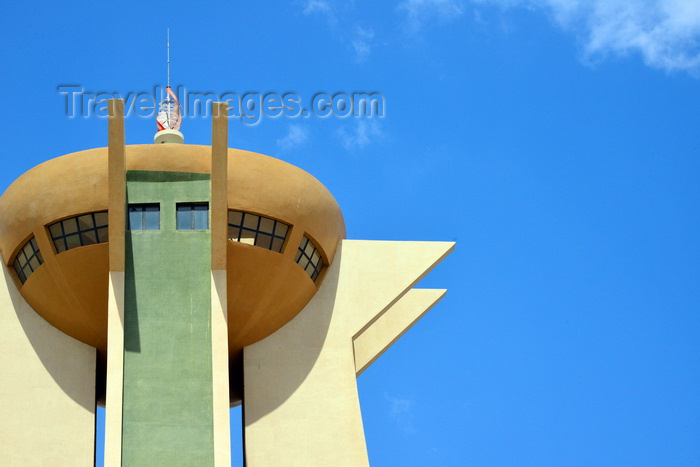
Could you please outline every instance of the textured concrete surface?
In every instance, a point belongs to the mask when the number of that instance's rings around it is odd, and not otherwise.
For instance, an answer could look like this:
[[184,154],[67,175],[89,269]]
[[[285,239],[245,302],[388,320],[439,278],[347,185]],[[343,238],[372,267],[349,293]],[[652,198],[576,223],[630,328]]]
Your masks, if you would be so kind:
[[0,265],[0,388],[0,464],[4,467],[42,467],[46,466],[85,467],[94,465],[95,382],[95,349],[75,340],[54,328],[33,311],[17,290],[5,265]]
[[208,202],[210,197],[209,174],[197,174],[153,172],[127,172],[127,204],[160,202],[160,231],[127,231],[126,240],[124,350],[124,377],[122,447],[122,466],[137,466],[214,465],[212,392],[211,291],[211,244],[209,231],[176,231],[176,202]]
[[391,242],[342,240],[338,248],[335,260],[329,268],[323,285],[305,308],[291,321],[274,334],[244,349],[244,417],[246,466],[251,467],[282,466],[342,466],[355,467],[369,465],[355,377],[358,371],[354,353],[354,338],[361,337],[359,344],[363,349],[362,364],[368,365],[444,294],[443,290],[410,290],[414,285],[452,250],[454,244],[445,242]]

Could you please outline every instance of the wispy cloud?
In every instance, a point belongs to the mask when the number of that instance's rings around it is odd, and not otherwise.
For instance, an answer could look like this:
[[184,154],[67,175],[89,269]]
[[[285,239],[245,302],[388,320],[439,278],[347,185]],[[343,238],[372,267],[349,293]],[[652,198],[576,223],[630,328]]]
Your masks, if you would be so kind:
[[305,15],[309,15],[315,13],[328,13],[332,10],[330,4],[328,1],[320,0],[309,0],[303,3],[304,9],[303,11]]
[[413,420],[414,416],[413,413],[415,402],[412,398],[394,397],[385,394],[384,397],[390,404],[390,415],[399,430],[406,434],[413,434],[417,431]]
[[278,146],[285,148],[290,148],[301,145],[307,142],[309,135],[309,131],[306,127],[299,124],[292,124],[289,125],[287,134],[283,137],[277,140]]
[[334,0],[305,0],[302,2],[303,8],[303,14],[307,16],[320,15],[325,17],[331,27],[335,27],[338,22],[336,11],[338,6],[334,4]]
[[611,55],[639,54],[647,65],[669,71],[684,70],[700,77],[700,2],[695,0],[481,0],[473,0],[477,3],[491,3],[505,7],[522,6],[546,11],[560,27],[575,34],[581,40],[583,57],[586,61],[596,61]]
[[355,122],[353,128],[349,130],[344,127],[339,130],[338,133],[341,143],[346,149],[353,149],[357,148],[362,149],[374,140],[379,138],[384,135],[377,120],[354,119],[353,122]]
[[464,11],[463,2],[459,0],[402,0],[398,6],[398,10],[402,12],[406,15],[406,26],[408,31],[415,33],[422,29],[424,22],[435,19],[442,20],[451,20],[463,14]]
[[354,31],[353,37],[351,41],[351,44],[355,53],[357,63],[363,63],[370,54],[374,37],[374,31],[370,28],[365,28],[357,26]]

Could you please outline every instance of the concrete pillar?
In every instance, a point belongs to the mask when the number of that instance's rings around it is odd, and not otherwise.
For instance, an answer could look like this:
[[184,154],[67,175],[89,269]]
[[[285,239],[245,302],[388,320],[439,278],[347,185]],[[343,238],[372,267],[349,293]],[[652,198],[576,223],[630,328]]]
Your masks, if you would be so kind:
[[94,461],[95,385],[96,350],[64,334],[49,324],[30,307],[20,294],[6,266],[1,263],[0,296],[0,379],[0,438],[3,447],[0,451],[0,465],[9,467],[78,466],[92,466]]
[[228,227],[227,188],[228,174],[227,170],[228,160],[228,121],[225,103],[213,103],[211,182],[211,304],[213,399],[213,410],[215,466],[220,467],[230,466],[231,460],[230,431],[230,409],[229,386],[227,294],[227,247]]
[[111,99],[109,103],[108,136],[108,174],[109,196],[108,214],[109,236],[109,270],[107,372],[105,426],[105,440],[104,463],[105,467],[121,467],[122,421],[124,354],[124,286],[125,252],[126,200],[126,158],[124,124],[124,105],[122,100]]

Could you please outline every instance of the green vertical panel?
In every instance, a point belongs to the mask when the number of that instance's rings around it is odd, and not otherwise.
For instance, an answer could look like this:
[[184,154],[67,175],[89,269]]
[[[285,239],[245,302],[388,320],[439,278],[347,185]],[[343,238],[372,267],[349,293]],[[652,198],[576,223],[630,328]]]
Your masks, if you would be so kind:
[[125,306],[125,333],[122,466],[212,466],[214,458],[212,392],[210,258],[211,246],[210,231],[176,231],[176,202],[209,202],[210,194],[209,175],[203,174],[128,171],[127,176],[127,203],[160,203],[160,231],[128,231],[126,237]]

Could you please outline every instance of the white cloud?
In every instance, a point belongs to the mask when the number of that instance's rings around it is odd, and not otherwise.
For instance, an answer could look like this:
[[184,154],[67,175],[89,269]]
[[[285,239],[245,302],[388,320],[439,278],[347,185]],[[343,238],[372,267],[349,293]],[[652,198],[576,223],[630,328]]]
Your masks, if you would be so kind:
[[357,26],[354,31],[354,32],[351,44],[355,53],[357,62],[362,64],[367,58],[371,52],[373,37],[374,39],[374,31],[370,28],[367,29]]
[[385,398],[390,404],[390,415],[397,427],[406,434],[412,434],[416,432],[416,428],[413,419],[413,413],[415,404],[414,400],[410,398],[394,397],[385,394]]
[[308,141],[309,133],[308,129],[300,124],[293,124],[289,125],[287,134],[284,137],[277,140],[277,145],[285,148],[289,148],[301,145]]
[[331,12],[331,8],[328,1],[320,0],[309,0],[304,3],[304,11],[303,11],[305,15],[309,15],[315,13],[323,13],[327,14]]
[[577,35],[582,43],[584,60],[597,60],[613,54],[620,55],[639,54],[647,65],[671,71],[684,70],[700,76],[700,2],[695,0],[495,0],[473,0],[477,3],[495,3],[504,7],[521,6],[545,10],[559,26]]
[[351,131],[349,131],[345,128],[341,128],[338,133],[342,145],[347,149],[352,149],[357,148],[361,149],[368,145],[369,143],[383,135],[378,122],[373,119],[368,121],[364,119],[355,119],[356,123]]
[[303,14],[306,16],[312,16],[316,15],[324,17],[328,23],[329,26],[334,29],[338,27],[339,21],[343,16],[343,11],[352,6],[352,3],[347,3],[340,0],[303,0]]
[[410,32],[418,32],[422,27],[424,22],[431,19],[450,20],[463,14],[464,10],[461,0],[402,0],[398,6],[398,10],[406,13],[406,23],[407,27]]

